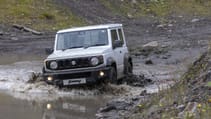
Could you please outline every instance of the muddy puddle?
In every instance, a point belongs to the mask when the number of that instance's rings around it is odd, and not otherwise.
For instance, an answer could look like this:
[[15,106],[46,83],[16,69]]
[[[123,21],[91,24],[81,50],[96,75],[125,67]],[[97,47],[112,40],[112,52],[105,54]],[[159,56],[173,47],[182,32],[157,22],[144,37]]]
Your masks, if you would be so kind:
[[103,105],[103,104],[107,99],[104,98],[99,96],[94,98],[92,97],[86,97],[60,98],[53,101],[44,101],[42,102],[30,101],[14,98],[12,96],[5,94],[2,92],[0,92],[0,118],[3,119],[91,119],[95,118],[95,114],[99,107]]
[[165,88],[169,87],[175,83],[174,79],[179,78],[184,71],[186,66],[182,63],[174,64],[170,64],[158,63],[151,65],[147,65],[143,63],[141,59],[136,58],[134,61],[135,65],[134,70],[134,74],[140,78],[143,74],[146,79],[150,79],[154,82],[144,86],[131,86],[124,83],[120,85],[111,85],[111,84],[104,86],[102,85],[90,88],[70,88],[58,89],[57,87],[49,85],[41,81],[33,83],[29,83],[33,76],[40,73],[43,65],[43,60],[39,57],[29,57],[24,59],[21,57],[5,57],[0,59],[0,118],[9,119],[14,119],[12,118],[21,119],[85,119],[93,119],[98,109],[103,106],[109,101],[113,99],[121,97],[122,98],[129,96],[135,96],[139,95],[143,92],[148,93],[155,93]]

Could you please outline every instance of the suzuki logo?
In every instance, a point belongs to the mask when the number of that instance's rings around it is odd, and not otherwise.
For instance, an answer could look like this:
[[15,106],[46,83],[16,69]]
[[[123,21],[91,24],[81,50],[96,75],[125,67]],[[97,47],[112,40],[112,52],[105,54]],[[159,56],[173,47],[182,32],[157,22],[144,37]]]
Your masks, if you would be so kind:
[[76,61],[72,61],[71,63],[72,65],[76,65]]

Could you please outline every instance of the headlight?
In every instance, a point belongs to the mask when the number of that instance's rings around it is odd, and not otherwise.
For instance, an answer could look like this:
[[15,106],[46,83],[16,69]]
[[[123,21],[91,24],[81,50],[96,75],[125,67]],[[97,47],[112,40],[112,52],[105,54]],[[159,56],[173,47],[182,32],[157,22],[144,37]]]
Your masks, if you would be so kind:
[[58,63],[56,61],[52,61],[51,63],[50,61],[50,68],[53,69],[57,69],[58,67]]
[[99,59],[96,57],[92,57],[91,59],[91,63],[94,67],[95,66],[99,64]]

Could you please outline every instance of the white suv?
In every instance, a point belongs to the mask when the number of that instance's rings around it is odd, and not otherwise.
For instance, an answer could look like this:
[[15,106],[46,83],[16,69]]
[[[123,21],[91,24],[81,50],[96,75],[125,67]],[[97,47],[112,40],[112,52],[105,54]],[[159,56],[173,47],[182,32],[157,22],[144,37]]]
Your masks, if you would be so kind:
[[48,83],[55,84],[61,86],[75,85],[84,84],[91,84],[105,80],[113,82],[117,82],[117,80],[126,76],[132,73],[133,66],[132,59],[129,55],[122,26],[122,24],[108,24],[104,25],[89,26],[74,28],[63,30],[58,31],[56,35],[55,43],[54,48],[51,55],[48,56],[44,63],[43,74],[44,78]]

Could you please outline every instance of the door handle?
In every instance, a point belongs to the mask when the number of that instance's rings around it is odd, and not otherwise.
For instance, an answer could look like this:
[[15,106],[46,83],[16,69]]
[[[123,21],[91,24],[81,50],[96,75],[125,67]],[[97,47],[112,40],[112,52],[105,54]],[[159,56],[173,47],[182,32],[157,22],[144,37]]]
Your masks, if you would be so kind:
[[119,52],[122,53],[122,51]]

